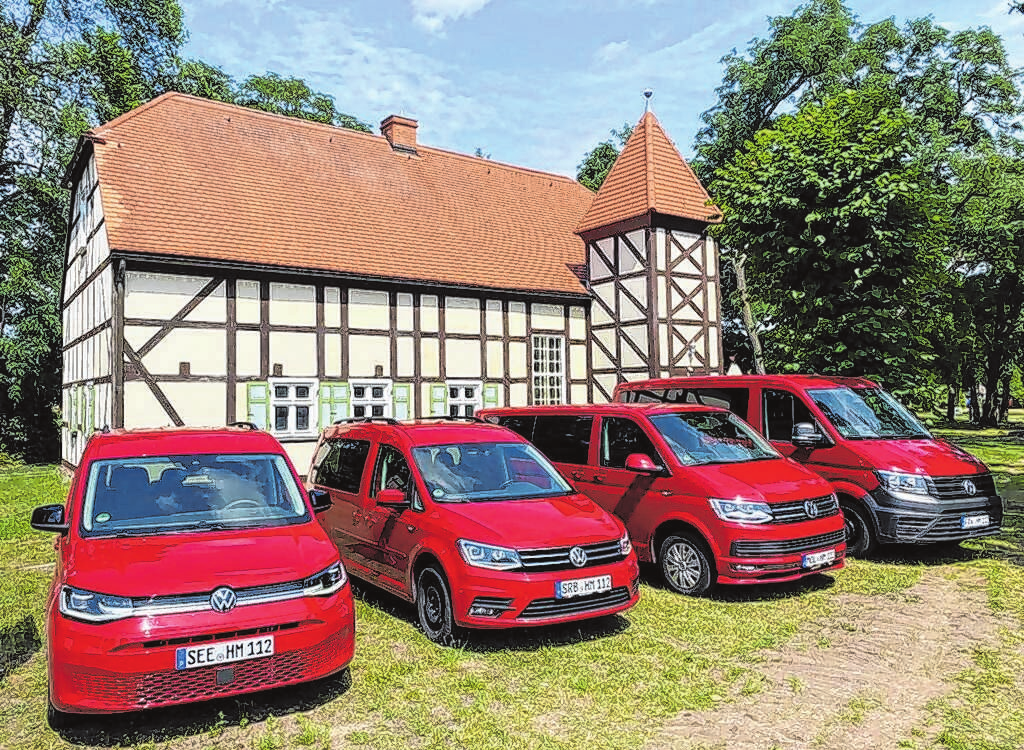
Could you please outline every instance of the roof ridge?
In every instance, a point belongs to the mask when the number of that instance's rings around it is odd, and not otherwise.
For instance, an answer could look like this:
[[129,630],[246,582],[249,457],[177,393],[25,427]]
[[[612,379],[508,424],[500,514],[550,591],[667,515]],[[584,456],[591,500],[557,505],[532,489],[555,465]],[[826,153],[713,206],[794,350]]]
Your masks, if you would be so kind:
[[642,123],[644,126],[646,173],[646,186],[647,204],[648,208],[656,206],[656,188],[654,176],[654,169],[655,165],[654,158],[653,127],[652,122],[655,116],[648,110],[643,114]]
[[557,179],[568,183],[577,185],[582,188],[589,191],[588,188],[569,176],[514,164],[507,162],[493,160],[443,148],[417,144],[417,151],[432,151],[461,159],[495,166],[512,171],[529,173],[533,175]]

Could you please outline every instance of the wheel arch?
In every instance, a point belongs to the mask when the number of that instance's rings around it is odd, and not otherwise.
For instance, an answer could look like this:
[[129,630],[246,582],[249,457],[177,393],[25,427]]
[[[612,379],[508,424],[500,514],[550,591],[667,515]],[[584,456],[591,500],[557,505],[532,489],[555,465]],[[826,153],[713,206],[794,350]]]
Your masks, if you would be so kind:
[[432,566],[438,568],[450,588],[451,584],[448,574],[440,560],[440,556],[428,548],[423,548],[417,553],[413,564],[410,568],[411,579],[409,587],[412,601],[415,602],[417,595],[417,588],[416,583],[421,572],[426,568]]
[[661,545],[668,536],[675,532],[689,533],[695,536],[704,546],[710,561],[714,566],[716,557],[713,545],[706,531],[688,519],[674,517],[663,520],[655,529],[651,539],[651,546],[650,551],[652,563],[657,563]]

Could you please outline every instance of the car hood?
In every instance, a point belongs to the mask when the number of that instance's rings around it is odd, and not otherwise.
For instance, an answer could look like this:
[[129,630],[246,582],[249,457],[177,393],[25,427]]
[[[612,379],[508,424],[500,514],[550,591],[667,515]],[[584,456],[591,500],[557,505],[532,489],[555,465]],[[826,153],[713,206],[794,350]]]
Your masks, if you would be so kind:
[[578,494],[562,497],[505,501],[472,502],[445,505],[445,513],[458,518],[450,518],[446,525],[457,538],[521,549],[564,546],[601,542],[619,538],[626,532],[620,522],[587,497]]
[[143,537],[77,539],[66,568],[65,583],[79,588],[120,596],[138,597],[206,592],[223,585],[239,588],[298,580],[325,568],[339,559],[337,551],[315,523],[299,526],[173,534]]
[[716,464],[690,467],[689,471],[701,481],[704,496],[728,499],[740,498],[757,502],[777,503],[801,500],[829,495],[834,491],[828,482],[791,459],[780,458],[769,460]]
[[934,477],[972,475],[986,472],[987,468],[981,461],[957,446],[944,440],[922,439],[904,439],[900,440],[877,440],[849,441],[849,445],[861,455],[873,469],[914,474],[923,474]]

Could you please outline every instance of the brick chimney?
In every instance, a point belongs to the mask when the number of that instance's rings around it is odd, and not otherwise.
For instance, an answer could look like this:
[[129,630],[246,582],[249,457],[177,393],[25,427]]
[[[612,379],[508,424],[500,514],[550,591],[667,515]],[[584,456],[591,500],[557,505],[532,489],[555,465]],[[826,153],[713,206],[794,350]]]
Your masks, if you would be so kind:
[[381,131],[394,150],[416,154],[416,131],[418,124],[416,120],[397,115],[391,115],[381,122]]

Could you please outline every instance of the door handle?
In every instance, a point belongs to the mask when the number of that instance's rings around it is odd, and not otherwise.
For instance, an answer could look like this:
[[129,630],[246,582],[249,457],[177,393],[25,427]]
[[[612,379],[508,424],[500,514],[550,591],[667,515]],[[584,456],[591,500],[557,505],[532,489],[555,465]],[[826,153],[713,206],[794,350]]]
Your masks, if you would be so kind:
[[577,480],[582,480],[584,477],[584,473],[581,471],[575,471],[571,472],[572,479],[573,478]]
[[356,510],[352,512],[352,518],[354,523],[357,524],[363,521],[365,516],[362,511]]
[[603,483],[605,479],[605,475],[601,474],[595,474],[592,480],[596,483]]

